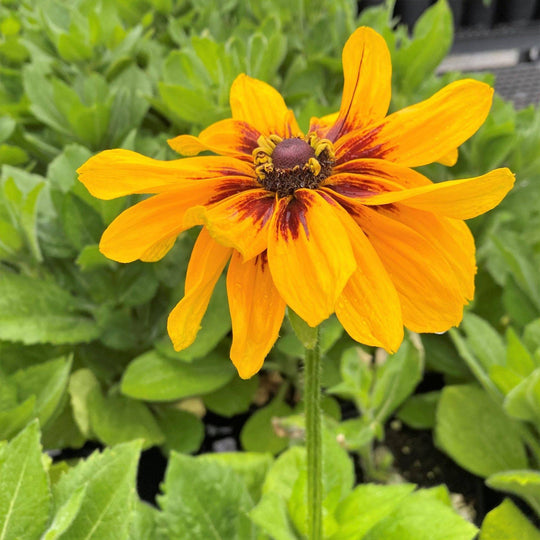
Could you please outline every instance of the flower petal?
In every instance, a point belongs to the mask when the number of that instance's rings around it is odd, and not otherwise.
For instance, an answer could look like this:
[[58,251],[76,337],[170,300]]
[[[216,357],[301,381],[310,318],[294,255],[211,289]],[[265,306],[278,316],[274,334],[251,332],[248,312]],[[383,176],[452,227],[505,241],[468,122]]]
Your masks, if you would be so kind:
[[493,89],[484,83],[469,79],[465,79],[451,83],[426,100],[391,114],[379,123],[347,134],[335,143],[337,162],[341,163],[363,157],[376,157],[414,167],[434,162],[455,149],[474,134],[483,123],[491,107]]
[[338,118],[325,137],[334,142],[348,132],[365,127],[384,118],[388,110],[391,96],[391,62],[389,50],[383,37],[369,27],[359,27],[349,38],[344,47],[342,56],[344,76],[344,86],[342,100]]
[[369,207],[364,206],[351,199],[347,199],[338,195],[333,195],[355,219],[367,236],[381,260],[397,290],[400,300],[404,326],[416,332],[442,332],[459,323],[462,317],[463,307],[467,300],[463,294],[463,288],[460,284],[453,269],[448,263],[444,255],[427,239],[413,229]]
[[338,112],[332,113],[320,118],[316,117],[311,117],[310,122],[309,133],[313,132],[317,134],[320,138],[326,138],[326,136],[331,127],[334,125],[339,115],[339,110]]
[[176,189],[193,180],[213,178],[229,175],[235,175],[255,177],[253,167],[242,161],[229,157],[208,156],[168,161],[156,160],[128,150],[117,149],[104,151],[92,157],[78,169],[79,179],[93,196],[102,199],[108,200],[130,194],[157,193]]
[[463,297],[471,301],[474,296],[474,277],[476,273],[475,248],[474,239],[469,229],[464,221],[437,216],[432,213],[407,207],[400,204],[392,205],[389,210],[384,207],[379,208],[378,212],[403,224],[413,229],[432,244],[445,258],[455,275]]
[[273,214],[276,203],[276,197],[274,193],[261,189],[253,189],[233,196],[204,209],[202,213],[202,218],[209,232],[214,239],[223,245],[234,248],[242,254],[245,260],[251,259],[266,250],[268,242],[268,234],[270,219]]
[[174,308],[169,315],[167,325],[168,333],[173,343],[175,350],[183,350],[193,343],[200,328],[200,324],[208,306],[214,288],[220,276],[232,253],[232,249],[221,246],[211,238],[204,227],[200,233],[194,246],[188,266],[185,284],[185,294],[183,298]]
[[437,162],[443,165],[452,167],[456,164],[459,156],[458,148],[456,148],[448,152],[444,155],[440,157],[436,160]]
[[383,347],[389,352],[396,352],[403,339],[403,325],[399,297],[391,280],[375,250],[360,228],[343,209],[338,215],[348,234],[358,266],[346,285],[337,301],[335,310],[338,318],[349,335],[357,341],[366,345]]
[[443,182],[415,188],[369,195],[364,198],[360,198],[362,203],[368,205],[382,205],[400,202],[404,205],[461,220],[473,218],[490,210],[499,204],[513,186],[515,178],[508,168],[497,169],[479,177]]
[[404,166],[378,159],[357,159],[343,164],[335,168],[332,175],[323,182],[322,186],[329,188],[340,194],[350,197],[371,200],[374,196],[385,195],[389,192],[400,192],[406,189],[433,185],[430,180],[418,172]]
[[230,103],[233,119],[244,122],[250,125],[263,135],[267,136],[272,134],[276,134],[284,138],[300,136],[301,132],[292,112],[287,107],[280,93],[271,86],[264,82],[241,73],[233,82],[230,93]]
[[285,309],[285,303],[279,294],[273,282],[265,252],[244,263],[241,256],[237,251],[233,253],[227,275],[227,287],[229,306],[231,315],[233,339],[231,350],[231,359],[236,367],[241,378],[245,379],[249,378],[259,371],[265,358],[277,339],[284,315]]
[[244,177],[225,177],[191,182],[176,190],[156,195],[129,208],[119,215],[104,232],[100,244],[100,251],[106,256],[119,262],[131,262],[142,257],[154,260],[155,255],[149,254],[149,250],[156,249],[156,244],[163,242],[166,246],[167,240],[174,238],[184,230],[197,223],[184,221],[185,213],[193,206],[209,204],[231,194],[250,189],[257,185],[255,181]]
[[253,150],[257,147],[257,140],[260,136],[260,132],[245,122],[231,119],[224,119],[213,124],[201,132],[198,137],[190,135],[181,135],[167,141],[170,147],[174,150],[183,155],[190,156],[196,155],[203,151],[211,151],[217,154],[229,156],[234,156],[240,159],[244,159],[251,162]]
[[298,189],[293,196],[279,199],[277,207],[271,221],[268,245],[268,260],[274,282],[281,296],[290,307],[311,326],[315,326],[327,318],[334,310],[335,304],[346,283],[356,268],[356,264],[348,236],[333,207],[316,190]]

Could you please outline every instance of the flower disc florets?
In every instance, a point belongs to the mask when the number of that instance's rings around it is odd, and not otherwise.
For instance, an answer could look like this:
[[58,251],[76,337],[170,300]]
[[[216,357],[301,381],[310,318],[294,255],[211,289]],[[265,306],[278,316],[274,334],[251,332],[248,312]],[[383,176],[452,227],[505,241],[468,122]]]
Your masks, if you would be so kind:
[[334,158],[334,153],[332,144],[329,140],[321,139],[312,132],[306,138],[294,137],[283,139],[275,134],[268,137],[261,136],[257,141],[259,145],[253,152],[254,162],[258,178],[265,189],[276,192],[280,197],[291,195],[298,189],[302,188],[315,189],[330,175]]

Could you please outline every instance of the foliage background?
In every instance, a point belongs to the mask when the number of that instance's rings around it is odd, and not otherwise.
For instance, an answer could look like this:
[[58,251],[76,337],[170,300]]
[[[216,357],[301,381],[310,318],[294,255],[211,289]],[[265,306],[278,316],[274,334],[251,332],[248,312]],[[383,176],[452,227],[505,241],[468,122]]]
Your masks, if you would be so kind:
[[[196,342],[186,351],[174,352],[165,333],[166,315],[183,294],[184,275],[195,234],[186,232],[163,262],[122,265],[103,258],[97,247],[102,231],[120,211],[138,200],[137,195],[113,201],[96,201],[76,179],[75,169],[97,151],[121,146],[161,160],[175,158],[165,140],[179,133],[194,133],[228,115],[228,87],[242,71],[278,87],[305,129],[310,117],[338,110],[342,90],[341,49],[356,26],[367,24],[382,33],[390,48],[394,72],[392,111],[421,100],[463,74],[434,74],[452,43],[452,20],[446,1],[440,0],[418,21],[412,36],[392,19],[392,4],[360,13],[352,0],[183,0],[27,0],[3,1],[0,7],[0,438],[10,442],[0,448],[0,538],[58,538],[75,538],[91,522],[92,538],[183,538],[206,538],[199,507],[185,501],[212,501],[212,522],[223,538],[299,538],[303,535],[301,416],[301,345],[287,321],[261,375],[241,382],[228,359],[230,325],[224,283],[218,285]],[[444,522],[457,538],[472,538],[476,530],[451,511],[445,489],[413,491],[414,485],[354,487],[352,464],[343,447],[355,454],[368,479],[387,480],[390,464],[376,459],[374,448],[384,437],[384,424],[395,414],[413,428],[433,429],[436,443],[464,468],[487,479],[490,486],[519,496],[536,512],[540,511],[540,273],[540,111],[533,107],[520,111],[498,97],[482,129],[461,148],[456,167],[432,166],[421,168],[435,181],[479,175],[498,166],[509,166],[517,176],[516,187],[497,209],[471,222],[478,249],[477,295],[460,329],[441,336],[411,336],[396,355],[386,358],[351,341],[333,317],[322,327],[328,439],[326,453],[336,465],[325,472],[327,538],[405,538],[400,522],[436,540]],[[158,510],[141,503],[133,492],[139,451],[154,445],[171,457]],[[226,418],[246,415],[240,436],[243,453],[193,457],[203,442],[206,410]],[[537,538],[523,514],[509,500],[489,514],[481,533],[487,538],[508,522],[517,537]],[[82,447],[90,440],[109,448],[70,469],[63,460],[52,465],[43,451]],[[440,391],[411,395],[426,370],[442,374],[445,384]],[[384,509],[360,522],[354,511],[365,506],[376,499]],[[362,415],[342,421],[342,403],[350,401]],[[271,420],[276,417],[287,437],[278,437]],[[194,495],[193,482],[208,491]],[[492,82],[488,74],[472,75]]]

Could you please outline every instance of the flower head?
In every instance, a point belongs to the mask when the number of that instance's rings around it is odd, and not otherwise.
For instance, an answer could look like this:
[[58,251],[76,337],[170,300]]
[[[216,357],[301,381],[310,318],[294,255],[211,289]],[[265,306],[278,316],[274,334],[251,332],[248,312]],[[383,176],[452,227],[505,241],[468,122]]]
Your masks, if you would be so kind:
[[240,74],[232,85],[230,100],[232,118],[218,121],[197,136],[181,135],[169,141],[171,147],[186,157],[210,150],[215,156],[193,157],[163,162],[126,150],[107,150],[89,159],[78,171],[82,182],[95,197],[109,199],[133,193],[156,194],[121,213],[104,232],[99,248],[107,257],[122,262],[158,260],[166,254],[181,231],[202,224],[188,267],[184,296],[168,317],[168,331],[177,351],[193,343],[216,282],[228,263],[227,287],[233,334],[231,358],[243,378],[256,374],[278,336],[286,305],[313,327],[335,313],[347,332],[357,341],[395,352],[403,339],[403,326],[417,332],[443,332],[461,321],[464,306],[474,295],[475,251],[472,235],[463,221],[490,210],[500,202],[515,182],[509,169],[499,169],[479,177],[435,184],[411,168],[438,161],[455,162],[458,146],[476,132],[490,111],[493,90],[486,84],[470,79],[453,82],[428,99],[387,116],[391,90],[391,67],[389,51],[381,35],[364,26],[353,33],[343,50],[344,89],[339,112],[311,120],[308,134],[303,134],[280,94],[264,82]]

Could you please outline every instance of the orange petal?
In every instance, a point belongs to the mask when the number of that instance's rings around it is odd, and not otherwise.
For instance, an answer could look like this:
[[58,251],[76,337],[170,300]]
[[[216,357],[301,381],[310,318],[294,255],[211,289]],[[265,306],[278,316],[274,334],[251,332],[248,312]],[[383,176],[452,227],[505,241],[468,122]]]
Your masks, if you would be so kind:
[[392,206],[388,209],[380,207],[378,212],[403,224],[413,229],[431,243],[445,258],[455,275],[463,297],[471,301],[474,296],[474,277],[476,273],[475,248],[474,239],[469,229],[464,221],[437,216],[432,213],[414,209],[400,204]]
[[175,350],[183,350],[193,343],[200,328],[200,324],[208,306],[214,288],[220,276],[232,253],[232,249],[221,246],[211,238],[204,227],[200,233],[194,246],[188,266],[185,284],[185,294],[183,298],[174,308],[169,315],[167,325],[168,333],[173,343]]
[[265,82],[250,77],[241,73],[233,82],[230,93],[230,104],[233,118],[239,121],[246,122],[262,134],[266,136],[276,134],[284,138],[301,136],[301,132],[292,112],[287,107],[280,93]]
[[209,232],[214,239],[223,245],[235,248],[242,254],[245,260],[251,259],[266,250],[268,242],[268,231],[270,219],[273,214],[276,203],[276,195],[263,189],[253,189],[228,198],[203,210],[202,217]]
[[457,162],[459,155],[458,148],[455,148],[443,156],[439,157],[436,161],[441,164],[447,166],[454,166]]
[[336,315],[347,332],[354,340],[367,345],[383,347],[389,352],[396,352],[403,339],[403,325],[399,298],[395,288],[379,257],[361,229],[343,209],[338,214],[347,231],[358,266],[347,283],[336,304]]
[[358,198],[362,204],[371,205],[382,205],[400,202],[404,205],[461,220],[470,219],[486,212],[497,206],[513,186],[515,179],[509,169],[504,168],[495,170],[482,176],[473,178],[443,182],[410,189],[381,193]]
[[369,27],[359,27],[349,38],[344,47],[342,56],[344,76],[344,86],[342,100],[338,118],[332,128],[328,131],[326,138],[334,141],[351,131],[365,127],[384,118],[388,110],[391,96],[391,62],[389,50],[383,37]]
[[337,162],[341,163],[359,158],[376,157],[414,167],[431,163],[452,151],[473,135],[483,123],[489,112],[491,105],[493,89],[484,83],[469,79],[452,82],[429,99],[392,114],[379,123],[347,134],[335,143]]
[[333,174],[324,181],[322,185],[331,189],[336,192],[349,197],[371,200],[373,196],[385,195],[389,192],[400,192],[406,189],[432,185],[431,181],[421,174],[409,168],[393,163],[377,159],[357,159],[334,168]]
[[140,256],[140,260],[144,262],[153,262],[161,260],[172,248],[174,245],[176,240],[176,236],[174,236],[160,241],[150,247]]
[[235,177],[231,177],[194,181],[185,185],[180,189],[156,195],[137,204],[121,213],[109,226],[103,234],[100,244],[100,251],[106,256],[119,262],[131,262],[142,257],[148,259],[155,260],[152,250],[159,244],[164,247],[170,239],[175,238],[179,233],[195,224],[191,222],[186,223],[184,217],[188,209],[194,206],[209,204],[231,194],[250,189],[257,185],[255,181],[245,177]]
[[268,248],[268,260],[274,282],[282,298],[297,314],[311,326],[316,326],[333,313],[336,301],[356,267],[354,256],[347,234],[336,213],[335,208],[314,190],[298,189],[293,196],[279,199],[277,207],[271,221]]
[[229,157],[208,156],[168,161],[163,161],[152,159],[132,151],[120,149],[104,151],[92,157],[78,169],[79,179],[94,197],[107,200],[130,194],[159,193],[181,187],[191,180],[214,178],[226,175],[243,175],[251,177],[255,176],[253,167],[239,160]]
[[442,332],[459,323],[462,317],[463,306],[467,301],[462,292],[463,288],[460,284],[453,269],[448,263],[444,255],[427,239],[413,229],[370,208],[357,203],[354,199],[349,199],[333,194],[355,219],[367,236],[380,258],[397,290],[400,300],[404,326],[416,332]]
[[233,340],[231,350],[231,359],[236,367],[241,378],[245,379],[249,378],[259,371],[265,358],[277,339],[285,311],[285,303],[279,294],[273,282],[265,252],[248,262],[243,262],[240,254],[234,251],[229,267],[227,277],[227,291],[232,324]]
[[257,146],[257,140],[261,133],[245,122],[231,119],[225,119],[213,124],[201,132],[198,137],[190,135],[181,135],[169,140],[168,143],[172,149],[183,155],[189,156],[193,156],[203,151],[211,151],[217,154],[228,156],[232,156],[252,162],[252,152]]
[[331,127],[334,125],[339,115],[339,110],[338,112],[332,113],[320,118],[314,117],[310,118],[310,122],[309,133],[313,132],[317,134],[320,138],[326,138],[326,136]]

